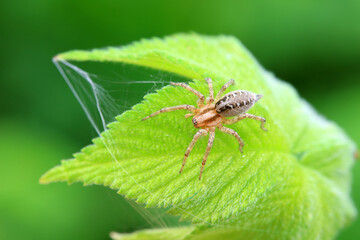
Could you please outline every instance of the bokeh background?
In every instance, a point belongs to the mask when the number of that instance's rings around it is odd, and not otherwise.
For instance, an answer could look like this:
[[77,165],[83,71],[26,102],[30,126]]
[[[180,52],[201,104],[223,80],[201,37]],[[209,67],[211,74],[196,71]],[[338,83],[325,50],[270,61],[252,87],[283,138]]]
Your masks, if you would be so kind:
[[[359,146],[360,140],[360,0],[266,1],[215,1],[211,0],[197,1],[188,0],[176,1],[159,0],[143,1],[88,0],[84,1],[62,0],[25,0],[21,1],[2,1],[0,9],[0,222],[0,239],[107,239],[110,231],[130,232],[150,225],[127,202],[110,190],[100,186],[83,187],[80,183],[69,186],[65,184],[38,185],[40,175],[89,143],[96,134],[80,106],[51,61],[52,57],[58,53],[69,50],[123,45],[138,39],[191,31],[212,35],[223,34],[234,35],[242,41],[264,67],[295,86],[301,95],[306,99],[322,114],[341,125]],[[359,210],[360,204],[360,162],[354,166],[353,197]],[[338,239],[360,239],[360,222],[359,220],[339,234]]]

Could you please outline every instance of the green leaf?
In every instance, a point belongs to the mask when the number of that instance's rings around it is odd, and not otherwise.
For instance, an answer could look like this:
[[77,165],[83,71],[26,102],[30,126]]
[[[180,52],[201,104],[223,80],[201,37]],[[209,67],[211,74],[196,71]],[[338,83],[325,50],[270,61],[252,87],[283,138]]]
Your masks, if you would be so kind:
[[[232,136],[218,131],[201,180],[198,179],[201,162],[206,146],[207,138],[200,139],[190,155],[182,174],[178,174],[185,151],[197,130],[193,126],[190,119],[184,119],[185,111],[164,113],[142,122],[142,118],[164,107],[186,104],[196,105],[196,97],[181,87],[167,86],[153,94],[146,95],[144,101],[116,118],[93,144],[85,148],[72,159],[62,161],[61,165],[52,169],[41,178],[41,183],[64,181],[71,183],[80,181],[86,184],[101,184],[112,188],[129,198],[133,198],[149,207],[172,207],[168,213],[181,216],[181,220],[190,220],[194,223],[205,226],[202,235],[233,236],[240,239],[331,239],[356,216],[356,211],[349,196],[351,185],[350,169],[354,161],[355,146],[337,125],[322,118],[299,96],[292,86],[276,79],[273,75],[263,70],[249,52],[235,38],[223,36],[215,37],[180,34],[161,39],[144,40],[122,48],[111,48],[88,51],[71,51],[57,56],[56,61],[104,61],[129,63],[174,73],[188,78],[192,87],[208,96],[208,90],[204,78],[209,76],[213,79],[215,92],[232,77],[236,82],[228,91],[243,89],[265,95],[249,112],[267,119],[268,132],[261,131],[258,121],[246,119],[229,126],[240,134],[245,143],[244,154],[239,153],[237,140]],[[190,236],[196,240],[196,233]]]

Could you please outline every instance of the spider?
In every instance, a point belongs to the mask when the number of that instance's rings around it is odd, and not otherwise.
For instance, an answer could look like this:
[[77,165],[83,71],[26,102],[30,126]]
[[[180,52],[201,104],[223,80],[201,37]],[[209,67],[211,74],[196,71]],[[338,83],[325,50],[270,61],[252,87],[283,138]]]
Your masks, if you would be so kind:
[[[246,113],[257,101],[263,97],[262,95],[243,90],[239,90],[233,91],[221,97],[225,90],[234,83],[234,80],[232,79],[222,86],[215,98],[211,78],[205,78],[209,88],[209,96],[206,100],[206,104],[204,104],[205,98],[203,94],[184,83],[179,83],[169,82],[173,85],[182,87],[195,94],[198,98],[197,104],[198,108],[191,105],[182,105],[164,108],[159,110],[144,118],[141,120],[143,121],[161,113],[179,110],[187,110],[193,112],[185,115],[185,119],[193,115],[192,122],[195,128],[201,128],[194,136],[186,151],[180,173],[182,172],[186,162],[186,160],[198,139],[202,136],[206,136],[209,132],[209,138],[206,150],[203,159],[199,177],[201,181],[203,170],[214,141],[216,128],[223,132],[233,135],[239,143],[239,149],[242,154],[244,143],[238,133],[232,129],[223,126],[222,124],[233,124],[245,118],[250,118],[261,121],[261,127],[264,131],[268,131],[263,127],[266,121],[265,118]],[[230,120],[224,117],[235,117]]]

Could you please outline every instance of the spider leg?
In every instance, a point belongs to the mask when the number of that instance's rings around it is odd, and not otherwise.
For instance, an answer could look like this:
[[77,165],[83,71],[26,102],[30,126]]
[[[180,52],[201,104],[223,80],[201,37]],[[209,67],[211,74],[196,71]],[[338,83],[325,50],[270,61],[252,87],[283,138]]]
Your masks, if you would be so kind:
[[217,102],[221,97],[223,93],[230,85],[234,84],[234,79],[230,79],[227,83],[224,84],[217,94],[215,98],[215,102]]
[[239,135],[235,130],[225,127],[220,124],[217,126],[219,130],[223,132],[234,136],[238,141],[240,145],[239,148],[240,152],[243,153],[243,149],[244,143],[240,136]]
[[205,154],[203,158],[201,169],[199,177],[199,179],[200,181],[202,176],[203,170],[205,165],[209,154],[212,147],[215,136],[215,128],[211,128],[209,132],[209,138]]
[[208,84],[209,90],[209,99],[208,97],[206,101],[207,105],[209,103],[213,103],[214,101],[214,93],[213,89],[212,80],[211,78],[207,78],[205,79]]
[[180,106],[176,106],[164,108],[159,110],[144,118],[141,120],[143,121],[147,119],[152,117],[161,113],[173,111],[180,110],[188,110],[194,113],[195,113],[196,108],[194,106],[190,105],[178,105]]
[[181,169],[179,173],[181,173],[182,172],[185,165],[186,161],[187,158],[194,146],[198,139],[202,136],[206,136],[208,132],[208,131],[204,129],[200,129],[194,136],[194,137],[187,149],[185,153],[184,159],[183,162]]
[[257,120],[262,122],[260,127],[265,131],[267,131],[267,129],[263,127],[266,121],[266,119],[262,117],[254,115],[247,113],[245,113],[231,119],[224,119],[223,123],[226,124],[232,124],[237,122],[245,118],[249,118]]
[[205,98],[203,94],[202,94],[198,91],[194,89],[188,85],[184,83],[177,83],[171,82],[169,83],[176,86],[180,86],[186,89],[194,94],[199,98],[197,102],[197,105],[200,107],[204,106],[204,104]]

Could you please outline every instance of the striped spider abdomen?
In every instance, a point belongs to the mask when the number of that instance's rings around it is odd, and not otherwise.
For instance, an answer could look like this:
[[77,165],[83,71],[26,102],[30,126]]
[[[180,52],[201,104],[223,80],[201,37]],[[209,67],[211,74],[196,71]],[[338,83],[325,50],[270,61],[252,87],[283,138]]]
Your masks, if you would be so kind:
[[225,95],[215,103],[215,108],[217,113],[224,117],[232,117],[247,112],[258,100],[262,98],[262,95],[253,93],[245,90],[238,90],[229,93]]

